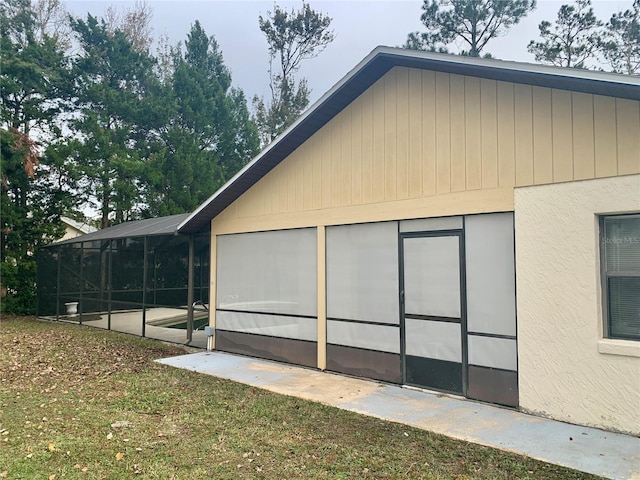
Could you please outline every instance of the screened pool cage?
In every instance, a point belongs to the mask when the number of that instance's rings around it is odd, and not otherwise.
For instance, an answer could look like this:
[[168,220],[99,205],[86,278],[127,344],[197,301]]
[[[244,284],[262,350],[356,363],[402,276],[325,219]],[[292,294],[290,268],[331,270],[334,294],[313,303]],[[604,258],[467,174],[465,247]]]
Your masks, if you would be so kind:
[[210,236],[208,232],[195,235],[176,235],[176,228],[189,214],[184,214],[125,223],[75,238],[55,243],[39,250],[37,259],[38,317],[47,319],[72,322],[136,335],[205,348],[207,341],[204,327],[208,325]]

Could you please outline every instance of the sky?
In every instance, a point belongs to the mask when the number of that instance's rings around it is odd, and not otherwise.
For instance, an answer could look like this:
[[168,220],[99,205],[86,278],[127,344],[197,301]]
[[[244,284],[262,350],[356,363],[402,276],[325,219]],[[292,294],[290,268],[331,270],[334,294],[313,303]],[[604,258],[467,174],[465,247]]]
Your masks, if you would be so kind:
[[[208,35],[214,35],[223,53],[225,63],[231,70],[233,84],[243,90],[247,98],[268,94],[268,56],[267,43],[258,25],[258,17],[273,9],[273,0],[238,0],[147,0],[153,11],[152,27],[154,39],[167,34],[171,45],[185,40],[192,24],[198,19]],[[304,61],[297,77],[306,77],[311,91],[311,102],[317,100],[377,46],[403,46],[409,32],[421,30],[422,0],[309,0],[310,6],[332,17],[332,25],[336,38],[318,57]],[[527,52],[526,47],[530,40],[538,39],[538,24],[543,20],[554,22],[560,5],[571,1],[539,0],[537,8],[504,36],[491,40],[484,50],[497,58],[525,62],[534,62],[533,56]],[[67,0],[66,5],[71,15],[85,17],[88,12],[95,16],[102,16],[109,4],[121,9],[131,8],[135,2],[120,0],[113,1],[91,0]],[[604,21],[608,20],[612,13],[630,8],[633,0],[594,0],[593,5],[597,17]],[[299,7],[302,2],[277,1],[282,8]]]

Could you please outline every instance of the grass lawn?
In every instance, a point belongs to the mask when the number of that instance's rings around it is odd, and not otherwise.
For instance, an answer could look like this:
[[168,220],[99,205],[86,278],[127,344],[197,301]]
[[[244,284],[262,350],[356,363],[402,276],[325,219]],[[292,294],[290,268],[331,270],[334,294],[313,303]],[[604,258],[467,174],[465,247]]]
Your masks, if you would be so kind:
[[251,478],[280,479],[304,478],[313,479],[332,478],[375,479],[385,478],[466,479],[567,479],[596,477],[508,453],[455,440],[397,424],[191,372],[156,364],[152,360],[185,353],[181,348],[131,336],[60,323],[39,322],[31,318],[14,318],[4,315],[0,323],[0,478],[49,479],[77,478],[222,479]]

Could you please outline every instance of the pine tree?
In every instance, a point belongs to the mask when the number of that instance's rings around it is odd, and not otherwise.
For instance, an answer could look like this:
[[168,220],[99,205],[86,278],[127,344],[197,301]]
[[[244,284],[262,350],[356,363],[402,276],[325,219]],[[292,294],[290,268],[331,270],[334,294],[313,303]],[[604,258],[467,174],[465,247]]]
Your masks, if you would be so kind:
[[602,22],[597,19],[591,5],[591,0],[578,0],[572,5],[566,4],[561,6],[558,12],[555,26],[548,21],[544,21],[539,24],[539,29],[541,41],[531,41],[527,48],[529,52],[534,54],[536,61],[562,67],[589,68],[589,60],[593,60],[601,42],[600,29]]
[[148,173],[150,181],[146,191],[148,206],[147,215],[166,215],[191,211],[217,190],[256,154],[258,149],[257,131],[249,116],[245,98],[241,91],[231,87],[231,75],[223,60],[223,56],[214,37],[209,37],[197,20],[188,35],[184,52],[179,49],[172,49],[173,65],[169,70],[172,76],[165,83],[172,90],[166,92],[165,102],[172,107],[171,120],[162,134],[162,151],[153,157],[149,165]]
[[72,21],[72,26],[77,35],[82,52],[74,61],[76,107],[79,117],[71,123],[78,135],[68,143],[77,164],[82,171],[86,181],[86,200],[96,199],[101,215],[101,227],[105,228],[113,224],[138,218],[143,208],[140,194],[142,190],[146,163],[152,154],[151,146],[159,128],[167,123],[166,108],[160,95],[161,91],[160,83],[153,72],[154,60],[146,51],[136,50],[124,32],[116,28],[112,32],[105,21],[89,15],[86,20],[78,19]]
[[601,52],[605,60],[611,67],[614,72],[635,75],[640,73],[640,0],[635,0],[632,8],[625,11],[613,14],[607,23],[601,47]]
[[2,160],[0,166],[1,181],[0,192],[0,278],[3,295],[1,311],[22,314],[35,313],[35,253],[38,247],[60,236],[62,228],[59,219],[62,213],[73,206],[73,197],[68,194],[73,187],[73,180],[65,162],[56,154],[56,144],[61,135],[59,125],[60,115],[64,110],[65,87],[69,77],[63,49],[59,39],[40,29],[36,13],[28,0],[6,0],[0,7],[0,56],[2,63],[0,74],[0,154]]
[[504,34],[536,7],[536,0],[423,0],[421,20],[427,30],[426,32],[414,32],[409,34],[404,48],[434,51],[448,54],[450,45],[458,43],[463,44],[460,54],[476,57],[480,56],[490,40]]
[[[259,25],[267,40],[269,47],[269,70],[271,97],[269,103],[256,95],[253,99],[256,122],[260,135],[261,142],[263,146],[269,143],[273,140],[296,120],[308,105],[310,92],[305,78],[296,83],[294,76],[303,60],[316,57],[334,38],[334,32],[330,30],[331,18],[311,8],[308,4],[303,2],[301,10],[293,9],[289,12],[276,5],[273,12],[268,12],[267,18],[259,16]],[[277,66],[273,63],[278,59]]]

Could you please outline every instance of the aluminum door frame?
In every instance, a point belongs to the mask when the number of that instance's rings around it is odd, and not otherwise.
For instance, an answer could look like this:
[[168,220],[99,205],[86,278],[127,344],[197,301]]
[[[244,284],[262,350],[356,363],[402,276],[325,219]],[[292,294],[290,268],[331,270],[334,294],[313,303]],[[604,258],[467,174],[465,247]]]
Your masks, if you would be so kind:
[[460,284],[460,306],[461,364],[461,378],[462,390],[461,395],[467,397],[468,375],[468,353],[467,330],[466,284],[465,242],[464,231],[464,219],[461,229],[438,230],[414,232],[399,232],[399,240],[398,244],[399,252],[398,260],[399,269],[400,343],[400,352],[402,384],[428,389],[432,388],[424,386],[408,384],[406,380],[406,342],[405,309],[404,252],[404,240],[408,238],[439,237],[458,237],[459,270]]

